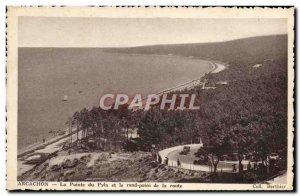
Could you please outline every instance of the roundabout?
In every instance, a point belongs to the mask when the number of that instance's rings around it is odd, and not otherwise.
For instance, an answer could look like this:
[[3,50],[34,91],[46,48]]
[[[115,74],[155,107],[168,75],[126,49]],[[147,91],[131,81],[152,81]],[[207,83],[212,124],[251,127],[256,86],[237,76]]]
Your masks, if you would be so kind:
[[[187,145],[182,145],[169,148],[163,150],[158,153],[161,158],[160,162],[169,166],[184,169],[198,171],[211,172],[211,167],[207,164],[208,165],[202,164],[194,164],[194,161],[200,159],[194,155],[202,146],[203,148],[203,144],[189,144]],[[232,172],[233,174],[233,165],[236,165],[237,170],[234,172],[238,172],[238,165],[238,161],[231,161],[227,160],[225,161],[219,161],[217,169],[217,172]],[[243,160],[242,162],[244,170],[247,170],[247,165],[250,163],[252,168],[254,166],[254,162],[249,162],[251,161],[249,160]],[[182,154],[183,148],[188,146],[189,148],[190,146],[190,151],[186,154]],[[166,159],[167,159],[167,163],[166,164]]]

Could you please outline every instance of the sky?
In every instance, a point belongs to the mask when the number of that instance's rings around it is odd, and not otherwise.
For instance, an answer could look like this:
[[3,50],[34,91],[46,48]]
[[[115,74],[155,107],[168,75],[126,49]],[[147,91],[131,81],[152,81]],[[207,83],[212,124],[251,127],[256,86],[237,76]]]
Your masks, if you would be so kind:
[[18,30],[18,43],[19,47],[125,47],[164,44],[193,43],[217,42],[257,36],[281,34],[287,34],[287,19],[202,19],[176,18],[95,18],[57,17],[19,17]]

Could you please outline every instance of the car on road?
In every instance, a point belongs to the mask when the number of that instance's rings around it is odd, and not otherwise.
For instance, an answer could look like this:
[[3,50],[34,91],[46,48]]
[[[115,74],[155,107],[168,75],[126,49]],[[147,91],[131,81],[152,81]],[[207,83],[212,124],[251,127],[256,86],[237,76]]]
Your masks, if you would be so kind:
[[194,160],[193,163],[195,165],[207,165],[209,161],[209,160],[208,156],[202,155],[200,155],[198,160]]
[[276,153],[271,153],[269,157],[269,159],[274,160],[278,160],[279,159],[279,155]]
[[182,155],[187,155],[190,151],[190,146],[184,146],[182,151],[179,153]]

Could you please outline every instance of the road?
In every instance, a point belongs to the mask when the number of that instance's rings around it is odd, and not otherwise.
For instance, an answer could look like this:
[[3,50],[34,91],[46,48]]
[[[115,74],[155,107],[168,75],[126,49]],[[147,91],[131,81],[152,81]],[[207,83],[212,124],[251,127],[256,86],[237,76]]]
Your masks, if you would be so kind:
[[[205,171],[209,172],[210,170],[209,166],[207,165],[195,165],[194,166],[193,161],[199,159],[193,154],[197,152],[199,148],[203,147],[203,144],[186,144],[188,145],[183,145],[165,149],[159,152],[160,157],[161,156],[163,162],[166,156],[167,158],[168,156],[168,164],[169,166],[178,167],[177,162],[177,160],[180,160],[181,164],[180,168],[191,170],[201,171]],[[232,165],[235,164],[238,166],[238,161],[219,161],[218,168],[217,168],[219,172],[232,172]],[[180,150],[181,152],[184,146],[190,146],[190,152],[186,155],[180,155]],[[246,170],[249,162],[249,160],[243,160],[242,163],[244,166],[244,170]],[[253,166],[254,162],[250,164]]]

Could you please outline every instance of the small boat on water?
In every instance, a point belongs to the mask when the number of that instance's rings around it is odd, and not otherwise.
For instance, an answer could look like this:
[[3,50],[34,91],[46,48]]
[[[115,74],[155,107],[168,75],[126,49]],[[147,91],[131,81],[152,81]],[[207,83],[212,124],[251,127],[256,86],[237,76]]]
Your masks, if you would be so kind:
[[66,95],[64,95],[62,99],[62,101],[68,101],[68,96]]

